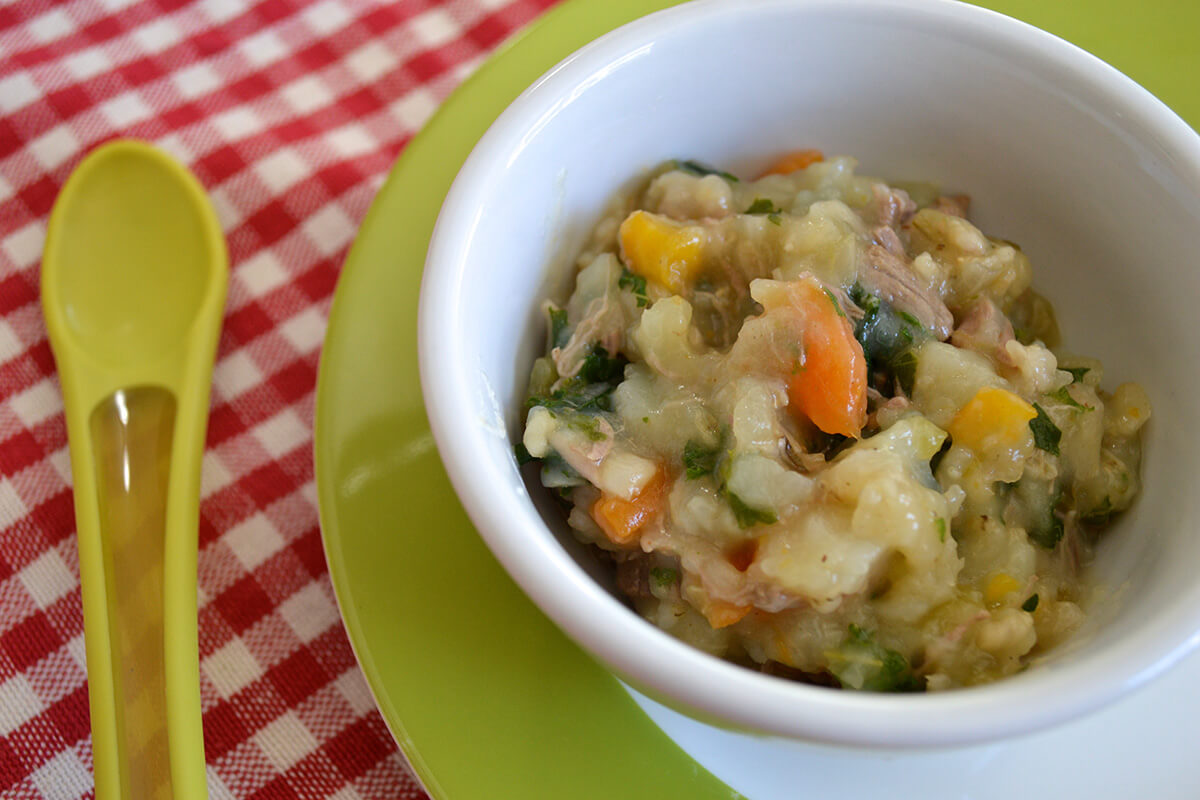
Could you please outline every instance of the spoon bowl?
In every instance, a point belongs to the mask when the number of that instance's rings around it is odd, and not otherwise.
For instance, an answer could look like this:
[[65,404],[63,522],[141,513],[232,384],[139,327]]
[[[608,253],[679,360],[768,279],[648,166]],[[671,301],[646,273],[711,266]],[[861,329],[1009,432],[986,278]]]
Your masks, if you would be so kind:
[[200,709],[196,620],[196,572],[199,484],[211,374],[227,284],[227,257],[220,226],[202,187],[186,169],[155,148],[132,140],[106,143],[84,159],[63,188],[50,219],[42,267],[42,307],[62,386],[74,485],[97,798],[207,798]]

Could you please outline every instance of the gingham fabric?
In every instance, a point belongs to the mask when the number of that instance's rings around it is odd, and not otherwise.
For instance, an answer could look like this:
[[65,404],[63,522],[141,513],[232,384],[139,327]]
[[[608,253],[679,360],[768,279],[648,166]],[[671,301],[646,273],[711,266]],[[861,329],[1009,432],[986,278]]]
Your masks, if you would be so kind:
[[259,0],[73,0],[63,3],[0,0],[0,798],[92,797],[91,754],[79,579],[68,454],[60,391],[39,305],[39,265],[49,211],[66,177],[87,151],[111,137],[130,136],[155,142],[192,168],[210,194],[227,237],[231,264],[229,294],[216,365],[202,483],[199,540],[199,636],[204,730],[210,795],[220,798],[425,798],[374,707],[338,617],[320,543],[311,452],[315,377],[327,312],[345,251],[390,165],[444,97],[501,41],[555,0]]

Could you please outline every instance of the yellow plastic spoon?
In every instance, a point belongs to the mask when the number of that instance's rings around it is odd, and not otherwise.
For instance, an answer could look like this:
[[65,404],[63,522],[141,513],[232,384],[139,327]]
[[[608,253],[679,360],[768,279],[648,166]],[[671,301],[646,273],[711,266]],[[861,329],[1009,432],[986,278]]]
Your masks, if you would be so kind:
[[213,360],[222,317],[228,272],[226,250],[219,224],[201,185],[187,170],[159,150],[137,141],[117,141],[98,148],[79,165],[60,193],[50,219],[42,267],[42,306],[62,386],[72,468],[81,578],[97,800],[207,797],[199,691],[197,632],[197,541],[200,476]]

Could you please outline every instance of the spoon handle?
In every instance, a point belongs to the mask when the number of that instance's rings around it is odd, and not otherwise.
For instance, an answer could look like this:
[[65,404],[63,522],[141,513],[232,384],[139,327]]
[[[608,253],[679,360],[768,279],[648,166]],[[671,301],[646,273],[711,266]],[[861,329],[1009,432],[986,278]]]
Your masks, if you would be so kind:
[[97,800],[124,798],[207,798],[200,711],[196,638],[196,540],[201,453],[185,416],[198,410],[181,408],[172,392],[152,385],[119,389],[97,404],[87,420],[86,435],[91,458],[73,459],[81,559],[101,568],[83,572],[83,591],[89,598],[103,595],[103,600],[85,603],[90,691],[93,721]]

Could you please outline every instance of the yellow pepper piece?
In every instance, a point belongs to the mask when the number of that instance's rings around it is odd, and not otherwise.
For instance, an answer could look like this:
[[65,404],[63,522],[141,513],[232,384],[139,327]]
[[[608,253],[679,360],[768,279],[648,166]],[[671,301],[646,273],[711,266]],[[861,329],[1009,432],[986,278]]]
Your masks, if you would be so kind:
[[682,294],[701,265],[704,231],[699,227],[682,225],[662,216],[637,209],[622,222],[619,231],[619,240],[623,260],[632,272],[655,282],[676,294]]
[[992,606],[1000,605],[1008,595],[1021,589],[1021,583],[1007,573],[996,573],[990,579],[984,591],[984,600],[987,605]]
[[1012,448],[1018,446],[1029,433],[1028,422],[1038,416],[1033,406],[1010,391],[994,387],[983,387],[954,417],[946,428],[955,442],[980,453],[999,448]]

